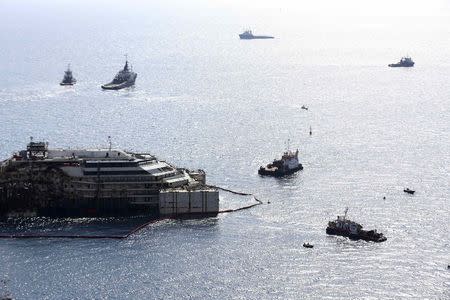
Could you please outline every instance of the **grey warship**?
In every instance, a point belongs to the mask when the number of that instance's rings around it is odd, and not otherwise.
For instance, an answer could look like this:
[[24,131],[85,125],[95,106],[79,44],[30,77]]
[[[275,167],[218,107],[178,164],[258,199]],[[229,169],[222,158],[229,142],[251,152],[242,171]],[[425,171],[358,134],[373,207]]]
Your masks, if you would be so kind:
[[338,216],[337,219],[328,223],[328,227],[326,229],[326,233],[330,235],[337,235],[347,237],[353,240],[360,240],[378,242],[383,242],[387,240],[387,239],[382,233],[378,233],[377,230],[363,230],[361,225],[348,219],[347,220],[347,216],[348,208],[346,208],[344,216]]
[[400,61],[397,63],[387,65],[390,67],[413,67],[415,63],[414,62],[411,58],[412,57],[407,56],[406,57],[402,57]]
[[129,87],[134,86],[137,75],[128,64],[128,60],[127,59],[124,68],[117,73],[112,82],[102,85],[102,89],[109,90],[118,90]]
[[253,35],[252,31],[251,30],[247,30],[240,34],[239,35],[240,39],[248,40],[255,39],[274,39],[274,37],[273,36],[259,35]]
[[69,63],[67,70],[65,72],[63,79],[60,83],[61,86],[70,86],[75,84],[76,83],[76,79],[73,76],[72,72],[70,68],[70,64]]
[[0,163],[0,218],[45,216],[50,217],[120,217],[141,215],[146,216],[192,217],[216,216],[219,210],[219,193],[217,189],[206,186],[205,173],[201,170],[190,170],[176,167],[168,162],[159,160],[151,154],[132,152],[112,148],[100,149],[49,149],[48,143],[31,141],[24,150],[16,152],[13,156]]

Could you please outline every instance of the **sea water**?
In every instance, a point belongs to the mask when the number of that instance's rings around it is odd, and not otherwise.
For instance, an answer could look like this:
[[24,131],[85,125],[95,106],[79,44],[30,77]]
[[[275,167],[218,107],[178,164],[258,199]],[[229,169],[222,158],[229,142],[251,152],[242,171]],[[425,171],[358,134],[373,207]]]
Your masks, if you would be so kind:
[[[68,240],[64,239],[0,240],[0,295],[21,299],[263,299],[450,298],[449,182],[450,66],[450,8],[444,1],[404,1],[364,4],[357,1],[321,1],[316,4],[306,2],[272,1],[252,2],[164,1],[4,1],[0,1],[0,157],[4,159],[24,148],[30,137],[49,142],[51,147],[107,147],[110,135],[114,147],[149,152],[181,167],[205,169],[208,183],[255,194],[265,203],[252,209],[202,220],[166,220],[154,224],[124,240]],[[384,233],[388,241],[378,244],[325,235],[326,224],[344,211],[349,206],[349,218]],[[299,149],[304,170],[285,178],[258,177],[258,167],[280,157],[289,139],[291,149]],[[125,62],[125,53],[138,76],[134,88],[117,91],[102,91],[100,85],[110,81]],[[275,40],[240,41],[237,34],[250,25],[255,34],[275,35]],[[71,88],[58,85],[69,62],[78,83]],[[409,54],[416,62],[415,68],[390,68],[386,66]],[[222,209],[250,201],[221,192]],[[405,186],[417,191],[413,196],[403,193]],[[315,245],[313,249],[302,248],[304,241]]]

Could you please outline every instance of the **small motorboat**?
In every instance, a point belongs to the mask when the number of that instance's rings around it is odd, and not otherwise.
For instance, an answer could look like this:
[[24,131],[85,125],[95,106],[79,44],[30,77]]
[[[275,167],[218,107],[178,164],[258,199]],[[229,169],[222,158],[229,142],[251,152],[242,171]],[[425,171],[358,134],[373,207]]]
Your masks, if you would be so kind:
[[315,247],[311,244],[307,243],[303,243],[303,247],[308,248],[312,248]]
[[309,108],[304,105],[302,105],[301,109],[308,110],[308,109]]
[[408,188],[406,188],[405,187],[404,192],[410,194],[414,194],[415,192],[415,191]]

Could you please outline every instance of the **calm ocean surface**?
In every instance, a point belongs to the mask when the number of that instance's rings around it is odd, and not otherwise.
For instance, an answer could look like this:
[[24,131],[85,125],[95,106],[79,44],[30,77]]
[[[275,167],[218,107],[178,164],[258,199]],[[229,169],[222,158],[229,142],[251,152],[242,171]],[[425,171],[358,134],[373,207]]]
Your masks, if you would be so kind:
[[[450,299],[450,198],[450,5],[445,1],[398,1],[392,5],[386,0],[365,7],[353,0],[343,2],[342,7],[329,0],[316,4],[267,1],[259,2],[157,1],[20,1],[0,0],[0,159],[8,158],[12,152],[24,148],[30,137],[49,142],[51,147],[107,147],[107,136],[112,136],[114,146],[132,150],[147,151],[183,167],[205,169],[208,183],[254,193],[266,203],[253,209],[203,220],[181,221],[161,221],[124,240],[68,240],[62,239],[0,240],[0,296],[9,295],[16,299],[399,299]],[[349,206],[349,217],[369,228],[376,228],[389,238],[383,243],[356,242],[324,234],[327,223]],[[257,168],[282,154],[288,138],[299,151],[304,170],[284,179],[258,177]],[[125,52],[138,75],[135,88],[121,91],[101,91],[100,85],[110,81],[123,64]],[[240,41],[237,34],[250,25],[255,33],[276,35],[274,40]],[[391,69],[386,66],[409,53],[416,62],[414,69]],[[58,85],[69,62],[79,83],[67,89]],[[221,192],[222,208],[250,201]],[[417,190],[414,197],[403,193],[404,186]],[[316,245],[313,249],[302,248],[303,241]],[[305,103],[310,111],[299,109]]]

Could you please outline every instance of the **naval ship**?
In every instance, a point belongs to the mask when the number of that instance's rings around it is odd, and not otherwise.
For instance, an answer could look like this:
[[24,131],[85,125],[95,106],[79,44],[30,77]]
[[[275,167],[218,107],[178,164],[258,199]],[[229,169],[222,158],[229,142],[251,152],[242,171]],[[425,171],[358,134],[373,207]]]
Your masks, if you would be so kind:
[[219,210],[219,190],[205,186],[205,173],[201,170],[192,171],[182,168],[178,168],[147,153],[136,153],[113,148],[103,149],[48,149],[48,143],[31,141],[25,149],[0,163],[0,217],[41,216],[64,217],[131,216],[135,215],[191,217],[216,216]]
[[353,240],[359,240],[361,239],[367,241],[382,242],[388,240],[382,233],[379,233],[375,230],[371,230],[367,231],[362,229],[362,225],[347,219],[348,208],[346,208],[344,216],[338,216],[337,219],[328,223],[328,227],[326,229],[326,233],[330,235],[336,235],[348,237]]
[[240,34],[239,35],[240,39],[250,40],[251,39],[272,39],[275,37],[271,36],[257,35],[253,35],[252,31],[251,30],[247,30]]
[[390,67],[413,67],[415,63],[414,62],[409,56],[405,57],[402,57],[400,61],[397,63],[387,65]]
[[136,83],[135,82],[137,75],[128,64],[128,60],[127,59],[124,68],[117,73],[112,82],[102,85],[102,89],[111,90],[117,90],[132,86]]
[[258,173],[260,175],[267,175],[277,177],[288,175],[303,169],[302,164],[298,161],[298,156],[299,150],[298,152],[298,148],[295,152],[288,150],[284,152],[280,160],[275,159],[273,162],[264,167],[262,166],[259,168]]
[[60,84],[61,86],[74,85],[76,83],[76,79],[73,77],[72,72],[70,68],[70,64],[69,63],[67,70],[65,72],[62,82]]

